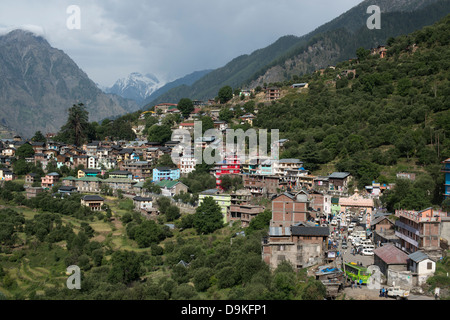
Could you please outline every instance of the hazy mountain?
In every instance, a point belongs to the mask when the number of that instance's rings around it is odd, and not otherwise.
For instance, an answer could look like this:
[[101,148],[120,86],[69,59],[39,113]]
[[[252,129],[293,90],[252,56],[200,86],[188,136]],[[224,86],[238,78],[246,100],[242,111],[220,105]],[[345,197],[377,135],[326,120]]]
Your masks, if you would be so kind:
[[[303,36],[286,36],[282,37],[272,44],[247,55],[243,55],[234,59],[224,66],[212,71],[190,86],[185,85],[174,88],[152,101],[148,106],[163,102],[178,102],[180,98],[203,99],[214,98],[222,86],[228,85],[234,88],[244,88],[291,78],[291,76],[313,71],[342,60],[353,58],[358,47],[372,48],[385,43],[388,38],[409,33],[437,21],[449,13],[450,0],[366,0],[338,17]],[[370,5],[378,5],[381,10],[381,30],[368,30],[366,22],[370,15],[365,12]]]
[[105,92],[110,93],[116,94],[124,98],[133,100],[140,104],[157,90],[162,87],[165,83],[161,82],[155,75],[151,74],[142,75],[141,73],[135,72],[124,78],[117,80],[115,84],[111,87],[105,89]]
[[54,48],[43,38],[27,31],[15,30],[0,37],[0,123],[7,127],[24,136],[30,137],[38,130],[44,132],[57,132],[67,119],[67,111],[72,105],[80,102],[84,103],[89,113],[90,121],[96,121],[108,117],[131,112],[137,109],[137,105],[131,100],[126,100],[120,97],[103,93],[96,85],[75,63],[71,58],[62,51]]
[[189,86],[196,82],[196,81],[200,79],[207,74],[213,70],[203,70],[201,71],[196,71],[176,80],[170,82],[166,84],[152,93],[149,97],[145,99],[144,104],[145,105],[156,99],[171,89],[175,88],[179,86]]

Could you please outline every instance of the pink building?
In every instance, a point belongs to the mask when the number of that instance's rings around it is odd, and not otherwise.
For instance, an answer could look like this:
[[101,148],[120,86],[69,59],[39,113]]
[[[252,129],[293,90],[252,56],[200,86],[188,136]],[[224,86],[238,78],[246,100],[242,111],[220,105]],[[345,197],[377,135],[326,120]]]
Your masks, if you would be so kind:
[[43,176],[41,179],[41,186],[44,188],[50,188],[54,186],[59,180],[59,174],[55,172],[47,174],[44,178]]

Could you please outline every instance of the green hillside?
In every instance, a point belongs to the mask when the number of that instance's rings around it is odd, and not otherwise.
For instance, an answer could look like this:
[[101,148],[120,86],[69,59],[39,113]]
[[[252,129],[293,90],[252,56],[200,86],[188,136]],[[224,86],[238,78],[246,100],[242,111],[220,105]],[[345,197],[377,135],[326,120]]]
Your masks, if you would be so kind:
[[[303,159],[305,167],[317,174],[326,174],[333,170],[350,172],[358,179],[358,188],[363,188],[374,180],[385,183],[394,182],[396,173],[405,170],[416,172],[426,186],[422,191],[428,195],[407,204],[402,202],[394,204],[417,209],[433,204],[439,205],[442,200],[440,196],[443,183],[442,176],[439,172],[441,161],[450,157],[450,75],[449,71],[450,61],[449,37],[450,33],[450,15],[432,27],[427,27],[410,35],[390,39],[386,58],[382,59],[363,49],[358,50],[358,59],[337,64],[336,69],[328,68],[322,75],[318,72],[303,77],[298,80],[309,83],[308,93],[299,94],[291,88],[283,99],[259,109],[254,125],[263,128],[280,129],[280,137],[289,139],[282,157],[288,158],[293,157]],[[345,75],[345,70],[356,70],[356,76],[352,73]]]

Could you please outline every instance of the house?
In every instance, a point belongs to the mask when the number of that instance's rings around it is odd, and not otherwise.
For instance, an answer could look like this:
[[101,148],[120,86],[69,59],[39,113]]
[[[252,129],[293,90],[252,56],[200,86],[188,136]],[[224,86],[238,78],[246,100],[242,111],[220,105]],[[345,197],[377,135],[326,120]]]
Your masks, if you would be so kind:
[[280,88],[275,87],[271,87],[266,89],[266,100],[276,100],[280,98]]
[[102,185],[105,185],[114,190],[122,190],[123,192],[130,193],[134,192],[134,185],[138,182],[136,181],[131,179],[125,178],[113,178],[109,177],[108,179],[102,180]]
[[43,192],[44,192],[44,188],[40,187],[34,187],[26,186],[25,189],[26,194],[26,198],[29,199],[36,197],[39,194]]
[[25,177],[25,183],[28,184],[32,184],[37,181],[37,179],[38,175],[35,173],[28,173]]
[[436,262],[430,259],[427,254],[421,251],[417,251],[407,256],[409,260],[408,263],[408,268],[411,272],[413,277],[413,285],[420,286],[425,283],[428,278],[433,275],[436,269]]
[[152,166],[150,161],[126,161],[120,163],[120,169],[123,171],[131,172],[132,176],[133,179],[140,180],[144,180],[151,177],[152,175]]
[[97,175],[102,174],[104,173],[100,170],[96,169],[83,169],[78,171],[78,178],[87,177],[97,177]]
[[379,266],[380,272],[386,276],[387,282],[388,284],[392,284],[393,281],[400,286],[401,274],[407,274],[408,268],[408,255],[393,244],[386,244],[374,250],[374,265]]
[[193,156],[186,156],[184,155],[179,158],[178,167],[180,169],[180,173],[183,174],[187,174],[194,171],[197,163],[197,159]]
[[227,216],[227,212],[228,208],[231,204],[231,195],[227,194],[221,193],[219,189],[209,189],[199,193],[199,206],[203,202],[205,198],[210,197],[220,206],[223,217],[224,224],[225,222],[226,224]]
[[376,212],[373,216],[373,218],[370,224],[370,229],[373,235],[373,242],[379,246],[385,243],[394,243],[394,244],[398,242],[398,237],[395,236],[395,222],[390,217],[391,213]]
[[124,170],[116,170],[118,171],[113,171],[109,173],[109,178],[118,179],[133,179],[133,175],[130,171]]
[[180,177],[180,169],[176,168],[162,167],[158,167],[153,169],[153,176],[152,181],[155,182],[163,180],[178,180]]
[[334,172],[328,176],[329,185],[331,190],[343,191],[347,190],[349,182],[353,179],[350,173],[346,172]]
[[97,195],[87,195],[81,198],[81,205],[89,207],[92,211],[99,211],[103,210],[100,208],[102,207],[104,203],[104,199],[101,197]]
[[177,109],[177,104],[167,103],[163,103],[156,105],[154,108],[155,112],[157,113],[159,112],[164,114],[168,112],[172,109]]
[[272,218],[270,222],[270,228],[277,228],[277,234],[282,235],[289,230],[290,227],[296,224],[310,220],[310,214],[308,209],[309,205],[308,196],[305,192],[301,191],[296,193],[286,192],[276,197],[272,201]]
[[231,204],[227,211],[227,222],[240,221],[241,228],[245,228],[249,226],[251,220],[264,211],[265,208],[263,206],[247,204]]
[[225,155],[225,159],[217,163],[214,169],[214,174],[216,178],[216,184],[220,189],[221,180],[221,176],[233,174],[236,175],[240,174],[241,170],[240,160],[236,154]]
[[79,192],[83,192],[98,193],[101,191],[101,187],[103,180],[95,176],[87,176],[79,178],[78,178],[74,180],[74,185],[77,189]]
[[148,211],[148,209],[152,208],[152,203],[153,199],[150,197],[145,197],[137,196],[133,198],[133,202],[134,204],[135,210],[140,212],[141,210]]
[[247,175],[243,175],[243,185],[246,190],[250,191],[253,196],[264,196],[275,195],[278,193],[279,183],[279,178],[274,176],[269,176],[257,174],[249,174]]
[[62,185],[58,190],[58,193],[63,194],[69,194],[69,195],[73,193],[77,193],[78,191],[76,187],[70,186],[66,186]]
[[59,174],[55,172],[52,172],[43,177],[41,177],[41,186],[44,188],[50,188],[54,186],[58,181],[59,183]]
[[308,88],[309,84],[307,83],[294,83],[296,84],[292,84],[291,87],[292,88]]
[[184,193],[188,193],[188,188],[186,185],[179,181],[169,180],[161,180],[156,183],[156,185],[160,187],[163,196],[172,197],[176,195],[178,195],[182,192]]
[[253,121],[256,117],[256,116],[250,113],[247,113],[245,114],[239,118],[241,121],[242,122],[247,123],[251,125],[253,125]]
[[10,169],[4,168],[0,168],[0,180],[5,181],[11,181],[15,179],[15,175],[14,174]]
[[442,250],[440,246],[440,236],[441,218],[447,217],[447,213],[432,208],[428,208],[420,211],[409,210],[396,210],[395,215],[398,219],[395,223],[396,230],[395,235],[399,238],[400,246],[403,250],[409,253],[412,253],[420,250],[426,252],[428,255],[436,260],[442,256]]
[[270,227],[268,236],[263,239],[262,252],[263,261],[267,263],[271,269],[275,269],[279,263],[286,261],[290,262],[297,271],[310,266],[323,263],[325,259],[328,249],[327,243],[330,232],[328,227],[321,227],[311,226],[305,222],[287,227],[284,231],[277,227]]

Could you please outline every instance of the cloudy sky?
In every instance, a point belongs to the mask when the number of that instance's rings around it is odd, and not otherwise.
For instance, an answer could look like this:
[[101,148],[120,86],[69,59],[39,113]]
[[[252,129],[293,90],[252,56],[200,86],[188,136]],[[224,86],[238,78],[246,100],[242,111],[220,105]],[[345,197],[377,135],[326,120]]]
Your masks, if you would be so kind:
[[[28,29],[44,36],[52,46],[64,51],[87,73],[92,80],[103,86],[110,86],[119,78],[124,77],[132,72],[151,73],[164,81],[172,80],[198,70],[211,69],[221,67],[237,56],[268,46],[282,36],[290,34],[300,36],[305,34],[345,12],[363,0],[188,0],[167,0],[163,1],[143,0],[68,0],[46,0],[42,1],[24,0],[0,0],[0,33],[4,33],[16,28]],[[80,10],[80,29],[69,29],[66,22],[75,27],[74,12],[66,9],[75,4]]]

